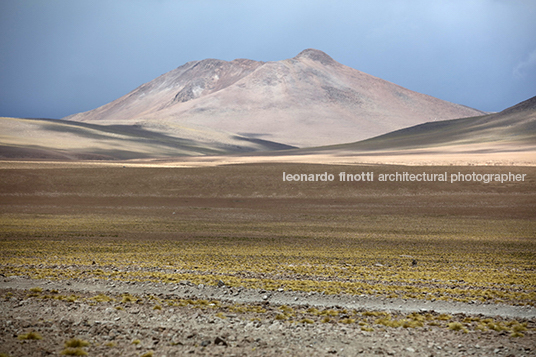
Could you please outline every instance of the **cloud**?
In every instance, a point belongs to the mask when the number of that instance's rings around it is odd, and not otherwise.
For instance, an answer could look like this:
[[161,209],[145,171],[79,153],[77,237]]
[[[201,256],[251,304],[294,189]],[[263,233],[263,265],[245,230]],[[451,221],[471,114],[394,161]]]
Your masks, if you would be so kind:
[[513,74],[515,78],[521,79],[525,78],[528,71],[529,71],[533,68],[536,67],[536,50],[535,48],[527,57],[527,58],[519,62],[515,67],[513,71]]

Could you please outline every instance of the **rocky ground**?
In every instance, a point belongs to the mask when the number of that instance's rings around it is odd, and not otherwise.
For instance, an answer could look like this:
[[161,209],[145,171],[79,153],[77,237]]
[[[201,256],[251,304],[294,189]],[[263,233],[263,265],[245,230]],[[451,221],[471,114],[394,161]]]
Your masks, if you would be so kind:
[[[184,355],[231,356],[322,356],[327,355],[350,356],[388,355],[401,356],[536,356],[536,313],[533,308],[501,306],[405,301],[384,301],[367,297],[331,296],[282,291],[274,292],[234,289],[224,286],[195,286],[186,282],[176,285],[167,284],[90,281],[57,281],[33,280],[22,277],[5,277],[0,280],[0,356],[88,355],[93,356],[180,356]],[[391,321],[405,321],[406,326],[390,327],[377,321],[389,312]],[[481,330],[482,324],[495,327]],[[512,336],[514,330],[519,332],[517,337]]]

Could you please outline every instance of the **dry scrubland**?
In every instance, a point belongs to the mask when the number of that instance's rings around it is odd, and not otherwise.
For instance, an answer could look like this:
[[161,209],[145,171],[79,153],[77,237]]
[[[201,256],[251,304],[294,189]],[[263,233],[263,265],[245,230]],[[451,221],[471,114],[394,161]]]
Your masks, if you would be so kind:
[[[209,354],[348,354],[462,354],[535,355],[536,347],[534,341],[536,322],[531,318],[441,314],[430,311],[400,312],[307,305],[307,296],[374,296],[380,301],[420,300],[429,303],[445,301],[475,305],[496,304],[536,306],[536,221],[536,167],[454,167],[346,166],[272,164],[173,169],[169,168],[91,167],[71,164],[61,168],[26,167],[0,170],[0,236],[2,313],[10,316],[9,324],[3,321],[0,352],[41,355],[41,351],[103,355],[140,355],[154,351],[154,355]],[[282,173],[327,173],[373,171],[377,174],[399,172],[426,173],[527,173],[525,183],[486,183],[282,182]],[[96,328],[90,314],[119,317],[114,333]],[[279,304],[271,297],[291,291],[301,295],[295,304]],[[220,290],[223,298],[195,296],[200,284]],[[4,286],[18,280],[38,279],[33,290]],[[106,291],[72,290],[73,285],[100,284],[112,287]],[[238,302],[227,297],[258,293],[262,302]],[[63,346],[63,342],[82,335],[90,346]],[[43,313],[26,316],[22,310],[40,305]],[[52,329],[60,312],[68,328]],[[65,283],[61,289],[45,288],[48,281]],[[42,335],[42,341],[21,336],[34,331]],[[180,286],[181,297],[170,292],[172,286]],[[129,287],[138,287],[140,294],[127,293]],[[148,293],[150,287],[167,293]]]

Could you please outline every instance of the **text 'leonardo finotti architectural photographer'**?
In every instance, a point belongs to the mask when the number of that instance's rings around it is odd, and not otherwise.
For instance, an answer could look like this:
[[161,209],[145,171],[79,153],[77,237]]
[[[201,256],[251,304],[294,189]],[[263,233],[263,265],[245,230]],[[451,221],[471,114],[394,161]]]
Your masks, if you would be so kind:
[[[384,182],[448,182],[452,183],[457,182],[482,182],[484,183],[497,182],[503,183],[508,182],[524,182],[527,174],[499,173],[491,174],[493,173],[482,174],[474,172],[470,174],[454,173],[450,174],[450,180],[447,172],[441,173],[427,173],[411,174],[407,172],[395,173],[377,175],[377,181]],[[368,182],[375,181],[375,176],[374,172],[364,172],[353,174],[352,173],[340,172],[336,175],[327,172],[321,173],[308,173],[294,174],[283,172],[282,177],[284,181],[295,181],[302,182],[311,181],[316,182],[318,181],[331,182],[337,177],[339,182]]]

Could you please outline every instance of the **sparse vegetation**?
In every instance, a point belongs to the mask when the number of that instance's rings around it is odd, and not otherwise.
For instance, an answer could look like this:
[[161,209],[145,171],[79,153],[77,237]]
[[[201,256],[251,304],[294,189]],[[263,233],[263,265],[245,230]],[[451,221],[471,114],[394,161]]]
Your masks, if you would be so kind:
[[103,294],[99,294],[91,298],[93,300],[97,302],[104,302],[113,301],[116,300],[108,296]]
[[[310,233],[310,238],[279,238],[275,240],[252,240],[240,238],[213,239],[200,241],[190,240],[162,240],[156,245],[149,242],[113,239],[72,240],[67,251],[65,244],[56,244],[54,240],[0,240],[3,263],[0,272],[5,275],[27,275],[37,278],[62,279],[92,278],[109,280],[152,281],[171,283],[187,280],[195,284],[214,285],[215,278],[225,276],[227,286],[276,290],[282,286],[286,289],[323,292],[327,294],[346,293],[431,300],[502,302],[519,305],[536,303],[535,279],[533,271],[531,240],[509,241],[508,245],[503,244],[502,237],[507,231],[499,226],[513,229],[505,222],[496,222],[495,236],[481,237],[476,230],[472,233],[475,238],[464,241],[452,234],[420,235],[405,241],[388,234],[380,238],[355,237],[338,238],[325,231],[326,236],[320,240],[314,237],[320,232]],[[413,220],[402,225],[425,225],[431,230],[448,223],[435,218]],[[118,269],[95,268],[85,256],[88,251],[105,263],[114,262]],[[419,256],[419,265],[414,267],[399,256],[410,250],[413,256]],[[36,258],[23,258],[35,254],[46,256],[44,267],[37,267],[29,263]],[[127,295],[120,299],[122,303],[136,303]],[[70,269],[52,268],[64,264],[71,265]],[[170,256],[181,257],[170,265]],[[142,269],[130,270],[124,268],[133,265]],[[272,232],[275,227],[256,228]],[[95,296],[96,301],[109,298],[105,296]],[[72,302],[77,298],[70,295],[67,300]],[[459,226],[466,226],[468,222],[459,221]],[[483,225],[489,226],[493,222],[485,221]],[[4,231],[12,224],[2,225]],[[43,293],[34,288],[33,294]],[[288,236],[293,232],[285,228]],[[376,262],[389,262],[379,266]],[[220,229],[228,229],[222,223]],[[307,234],[303,228],[299,234]],[[238,251],[235,245],[241,241]],[[302,276],[299,280],[292,276]]]
[[20,340],[41,340],[42,338],[42,337],[39,333],[34,331],[31,331],[26,334],[22,334],[17,337]]
[[72,347],[68,347],[61,352],[61,355],[74,356],[85,356],[89,354],[86,351],[79,347],[74,348]]
[[121,302],[124,303],[134,303],[138,301],[138,299],[137,298],[132,296],[129,294],[124,294],[122,297]]
[[468,331],[464,326],[462,323],[458,322],[451,322],[453,323],[449,323],[448,326],[449,329],[455,331],[461,331],[467,333]]
[[81,347],[86,347],[90,345],[91,344],[87,341],[81,339],[75,338],[74,338],[65,342],[65,347],[70,347],[74,348]]

